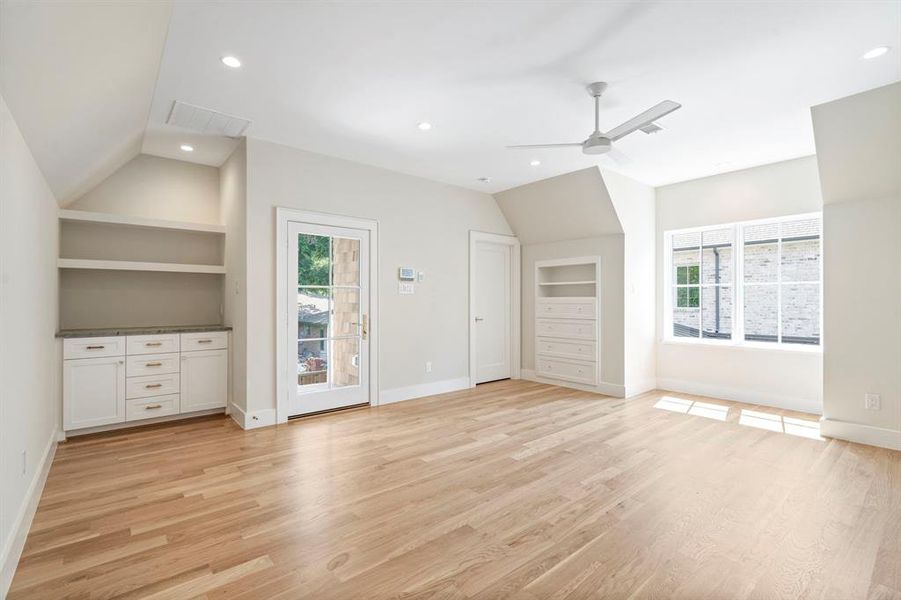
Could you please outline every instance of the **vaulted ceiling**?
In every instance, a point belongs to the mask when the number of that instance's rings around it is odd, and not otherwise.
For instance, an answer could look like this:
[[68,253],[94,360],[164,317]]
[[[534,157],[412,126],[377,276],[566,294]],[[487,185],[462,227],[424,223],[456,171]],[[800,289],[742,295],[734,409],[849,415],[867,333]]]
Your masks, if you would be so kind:
[[[215,165],[224,161],[234,144],[231,140],[187,132],[164,124],[175,99],[252,119],[247,135],[489,192],[596,165],[657,185],[814,153],[809,107],[901,79],[901,1],[589,3],[581,2],[176,2],[171,10],[167,2],[115,3],[26,3],[3,0],[0,73],[1,90],[55,192],[63,200],[139,151]],[[592,103],[583,86],[596,79],[611,84],[601,102],[601,129],[608,129],[665,98],[679,101],[684,108],[660,120],[663,131],[652,135],[636,132],[618,143],[628,162],[581,155],[579,149],[511,151],[508,144],[581,141],[593,129]],[[862,61],[862,53],[880,44],[894,47],[888,56]],[[218,59],[233,54],[243,61],[241,69],[227,69]],[[188,141],[196,148],[189,156],[177,148]],[[430,132],[417,129],[420,120],[433,123]]]

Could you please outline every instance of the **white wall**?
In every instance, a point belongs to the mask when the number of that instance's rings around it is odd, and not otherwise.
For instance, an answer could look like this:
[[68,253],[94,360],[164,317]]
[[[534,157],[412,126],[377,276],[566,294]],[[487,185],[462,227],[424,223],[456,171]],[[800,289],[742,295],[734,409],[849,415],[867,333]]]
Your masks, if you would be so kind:
[[39,170],[4,100],[0,97],[0,496],[0,597],[4,596],[10,582],[34,508],[29,502],[39,494],[42,484],[42,465],[55,447],[57,433],[60,427],[60,345],[54,338],[57,321],[57,202]]
[[[820,211],[822,207],[816,157],[797,159],[665,186],[657,189],[656,221],[657,277],[656,287],[657,315],[657,383],[660,388],[809,411],[819,413],[822,405],[823,354],[806,352],[681,344],[663,341],[663,233],[668,230]],[[828,337],[823,341],[828,347]]]
[[[823,431],[827,435],[901,449],[901,353],[897,347],[901,334],[901,184],[901,82],[812,108],[812,113],[824,202],[824,307],[825,378]],[[865,410],[865,393],[881,394],[881,410]]]
[[246,144],[243,140],[230,157],[220,168],[221,213],[226,226],[225,261],[227,271],[224,288],[224,324],[234,327],[230,347],[231,362],[230,367],[230,400],[245,411],[247,390],[246,381],[246,328],[247,320],[245,287],[247,271],[246,216],[246,197],[247,175]]
[[624,321],[623,344],[625,395],[628,397],[654,389],[656,385],[655,267],[656,197],[654,188],[614,172],[602,170],[603,179],[624,232],[623,267]]
[[211,224],[220,224],[219,193],[219,168],[142,154],[128,162],[65,208],[153,218]]
[[[492,197],[481,193],[250,138],[247,144],[247,357],[247,407],[251,412],[275,407],[276,368],[275,349],[275,207],[285,207],[373,219],[379,222],[380,385],[382,392],[414,385],[468,378],[468,258],[470,229],[509,235],[510,229]],[[397,294],[397,267],[409,265],[425,273],[425,281],[416,284],[416,294],[402,296]],[[425,361],[433,362],[433,372],[425,373]]]

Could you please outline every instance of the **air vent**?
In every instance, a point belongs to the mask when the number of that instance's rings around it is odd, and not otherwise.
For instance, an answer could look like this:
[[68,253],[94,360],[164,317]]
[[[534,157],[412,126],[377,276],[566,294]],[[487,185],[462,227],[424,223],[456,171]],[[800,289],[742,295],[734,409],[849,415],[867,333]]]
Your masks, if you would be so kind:
[[250,120],[175,100],[166,123],[206,134],[233,137],[240,137],[251,123]]

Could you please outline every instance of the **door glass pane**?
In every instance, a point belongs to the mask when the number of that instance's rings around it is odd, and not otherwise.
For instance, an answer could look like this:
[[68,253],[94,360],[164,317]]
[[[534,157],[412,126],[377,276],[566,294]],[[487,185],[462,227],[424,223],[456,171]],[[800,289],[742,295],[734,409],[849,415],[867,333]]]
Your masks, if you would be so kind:
[[774,342],[778,341],[778,285],[747,285],[744,291],[744,323],[746,340],[755,341]]
[[360,239],[334,237],[332,241],[332,285],[341,286],[360,286]]
[[361,334],[360,301],[360,291],[356,288],[346,288],[334,287],[332,291],[332,321],[331,336],[355,336]]
[[328,348],[329,342],[325,340],[298,340],[298,363],[297,367],[298,377],[298,386],[309,386],[317,384],[328,384]]
[[326,236],[320,236],[309,234],[298,234],[298,285],[307,286],[328,286],[330,271],[330,238]]
[[674,337],[699,337],[700,317],[700,310],[696,307],[691,307],[692,300],[697,304],[699,290],[696,286],[689,288],[674,288],[673,312],[672,316]]
[[702,302],[701,313],[703,329],[702,334],[704,338],[721,339],[731,339],[731,329],[733,305],[732,287],[727,286],[711,286],[702,288]]
[[819,327],[820,317],[820,296],[819,283],[812,284],[798,284],[782,285],[782,341],[786,343],[796,343],[818,345],[820,336]]
[[331,373],[333,387],[359,386],[360,344],[359,338],[344,338],[331,340],[332,350]]
[[298,311],[298,339],[324,338],[329,336],[329,297],[328,288],[299,288],[297,297]]
[[728,284],[732,282],[733,232],[732,228],[703,231],[702,263],[703,267],[702,283],[709,284]]

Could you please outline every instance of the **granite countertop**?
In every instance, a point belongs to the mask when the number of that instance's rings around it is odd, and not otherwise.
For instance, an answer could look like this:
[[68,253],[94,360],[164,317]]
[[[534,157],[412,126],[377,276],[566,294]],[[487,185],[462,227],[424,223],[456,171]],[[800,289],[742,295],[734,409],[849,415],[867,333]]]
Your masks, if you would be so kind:
[[144,335],[175,333],[205,332],[220,331],[231,331],[233,327],[222,325],[191,325],[187,326],[161,326],[106,328],[80,329],[61,329],[56,334],[57,338],[106,337],[113,336]]

